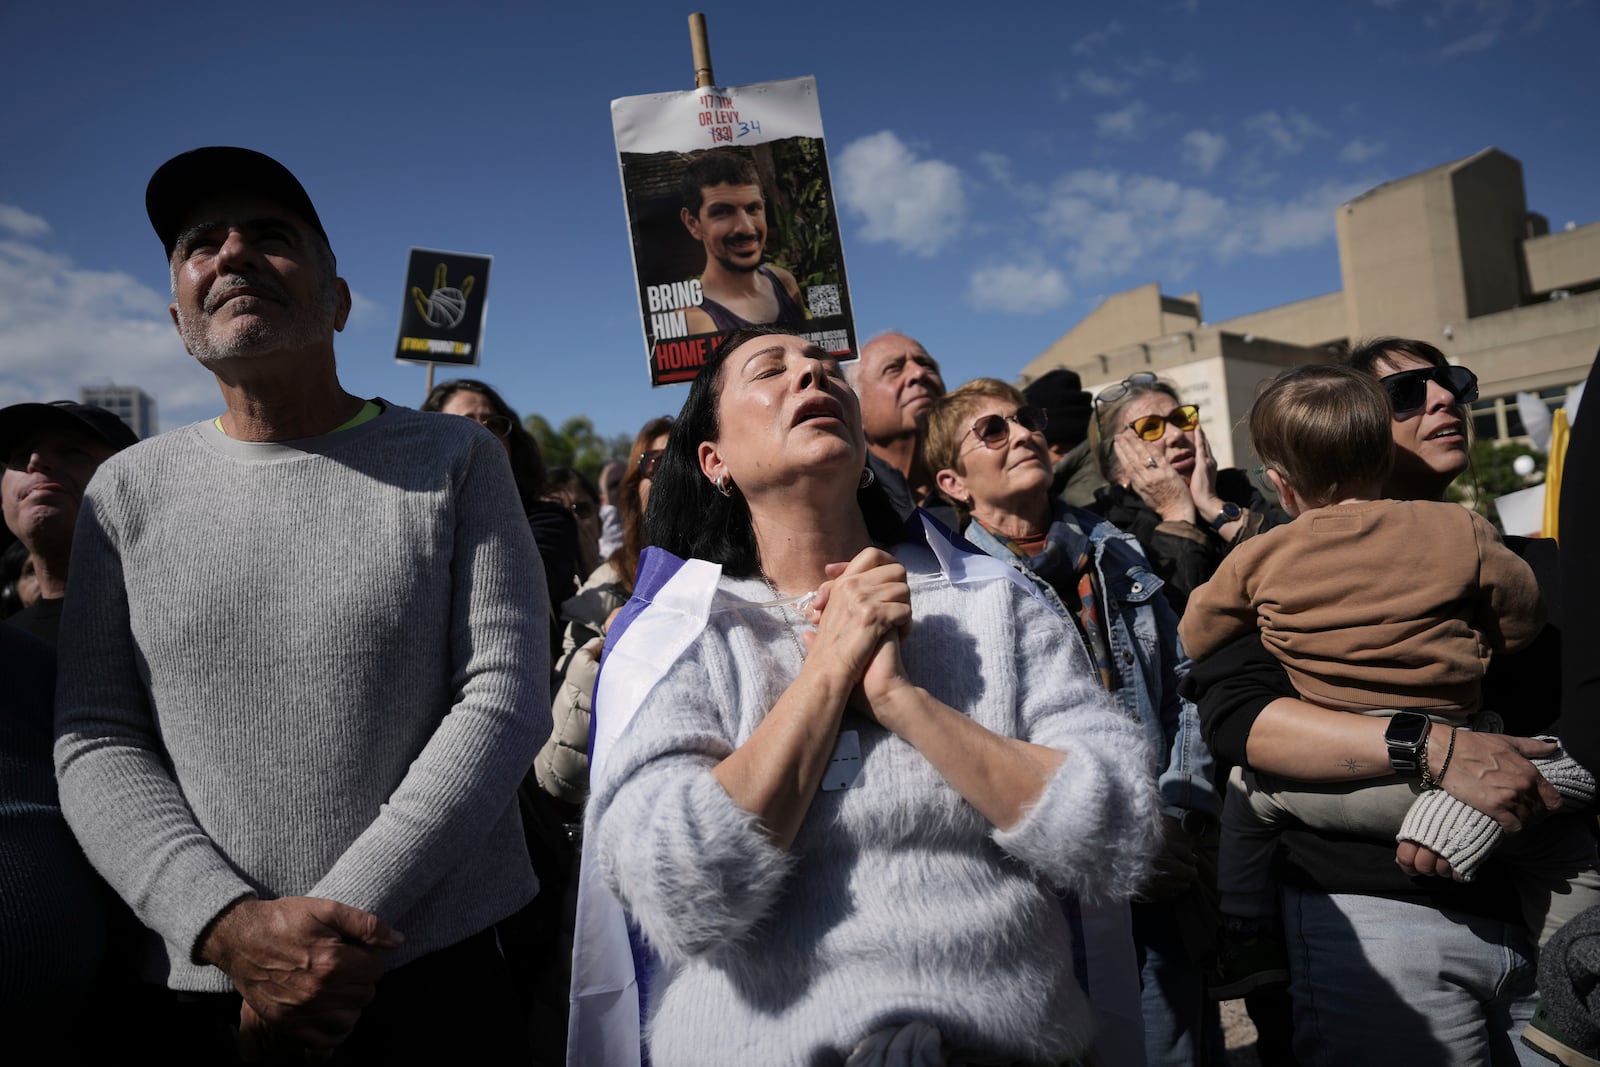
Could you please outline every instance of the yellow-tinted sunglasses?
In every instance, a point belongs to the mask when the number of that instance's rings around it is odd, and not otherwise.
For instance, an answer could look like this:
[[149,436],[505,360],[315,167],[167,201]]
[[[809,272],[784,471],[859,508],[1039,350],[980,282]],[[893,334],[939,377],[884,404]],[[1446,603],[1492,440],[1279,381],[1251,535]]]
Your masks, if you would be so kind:
[[1177,407],[1165,415],[1155,414],[1142,417],[1130,423],[1129,427],[1142,439],[1149,442],[1159,441],[1165,434],[1167,424],[1171,425],[1180,431],[1191,431],[1199,425],[1199,406],[1190,404]]

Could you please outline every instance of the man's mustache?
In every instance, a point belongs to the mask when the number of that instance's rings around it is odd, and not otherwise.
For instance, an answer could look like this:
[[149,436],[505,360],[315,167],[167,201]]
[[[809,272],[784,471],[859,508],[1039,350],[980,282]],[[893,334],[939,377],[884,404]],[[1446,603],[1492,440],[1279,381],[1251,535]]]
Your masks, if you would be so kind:
[[281,285],[267,277],[235,273],[228,275],[218,280],[207,294],[203,304],[203,310],[208,314],[213,314],[237,289],[246,289],[282,304],[288,304],[288,294]]

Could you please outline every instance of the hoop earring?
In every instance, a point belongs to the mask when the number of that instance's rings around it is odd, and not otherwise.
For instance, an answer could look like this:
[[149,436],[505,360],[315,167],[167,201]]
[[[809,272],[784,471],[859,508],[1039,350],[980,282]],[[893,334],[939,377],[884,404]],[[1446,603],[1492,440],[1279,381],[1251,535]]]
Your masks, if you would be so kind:
[[866,489],[876,483],[876,478],[874,473],[869,465],[864,465],[860,478],[858,480],[858,490]]
[[731,498],[733,486],[729,474],[725,471],[713,481],[713,485],[722,496]]

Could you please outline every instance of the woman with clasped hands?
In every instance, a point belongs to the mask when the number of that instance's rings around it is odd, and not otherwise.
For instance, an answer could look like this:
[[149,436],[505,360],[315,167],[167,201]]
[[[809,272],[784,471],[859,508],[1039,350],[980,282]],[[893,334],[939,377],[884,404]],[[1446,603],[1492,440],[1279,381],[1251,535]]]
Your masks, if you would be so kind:
[[1111,709],[1071,628],[1000,567],[991,578],[955,585],[927,540],[900,541],[902,528],[876,487],[861,488],[866,451],[857,401],[832,357],[803,339],[757,327],[732,333],[700,373],[668,441],[647,512],[647,540],[673,554],[719,563],[722,577],[705,627],[644,699],[595,781],[587,821],[599,870],[661,959],[649,987],[648,1051],[656,1065],[877,1063],[915,1049],[902,1063],[1063,1063],[1082,1053],[1092,1037],[1088,1007],[1072,975],[1072,941],[1055,887],[1097,900],[1131,895],[1149,865],[1157,805],[1140,728]]

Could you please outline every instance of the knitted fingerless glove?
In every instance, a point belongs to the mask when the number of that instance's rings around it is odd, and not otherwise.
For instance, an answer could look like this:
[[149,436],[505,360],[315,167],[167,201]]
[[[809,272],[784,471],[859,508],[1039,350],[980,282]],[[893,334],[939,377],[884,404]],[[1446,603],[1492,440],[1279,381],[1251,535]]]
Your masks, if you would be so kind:
[[[1397,840],[1407,840],[1432,850],[1448,862],[1459,881],[1472,881],[1477,869],[1497,845],[1503,831],[1494,819],[1456,799],[1441,789],[1425,793],[1414,802],[1402,824]],[[1556,756],[1531,760],[1533,764],[1562,797],[1576,807],[1592,807],[1597,788],[1594,777],[1562,749]],[[1557,738],[1547,736],[1538,739],[1559,743]]]
[[1504,831],[1494,819],[1439,789],[1424,793],[1411,805],[1396,840],[1410,841],[1429,849],[1448,862],[1457,880],[1471,882],[1478,868],[1499,842]]
[[[1569,804],[1569,808],[1587,808],[1593,805],[1596,793],[1596,782],[1592,775],[1561,748],[1555,756],[1530,761]],[[1559,738],[1544,736],[1537,739],[1559,744]]]

